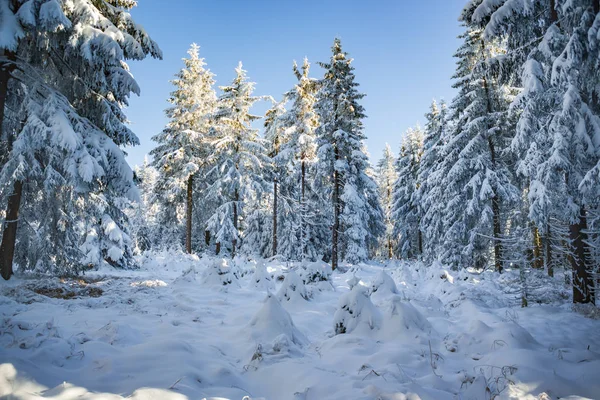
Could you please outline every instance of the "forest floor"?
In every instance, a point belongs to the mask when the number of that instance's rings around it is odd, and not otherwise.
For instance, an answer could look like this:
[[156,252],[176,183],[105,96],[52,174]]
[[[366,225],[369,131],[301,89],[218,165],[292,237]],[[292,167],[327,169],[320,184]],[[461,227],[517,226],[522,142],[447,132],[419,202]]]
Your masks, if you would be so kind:
[[[331,280],[306,285],[305,291],[278,293],[293,264],[239,259],[235,262],[162,253],[143,256],[140,271],[100,270],[75,279],[21,277],[0,283],[0,399],[154,399],[167,400],[200,399],[267,399],[271,400],[370,399],[551,399],[600,398],[600,321],[572,310],[564,277],[546,278],[541,273],[528,278],[529,307],[521,308],[522,287],[516,270],[501,274],[446,271],[439,265],[393,262],[387,265],[372,263],[345,267],[331,274]],[[349,333],[335,335],[335,324],[344,314]],[[345,304],[353,314],[335,312]],[[393,279],[395,286],[380,272],[384,271]]]

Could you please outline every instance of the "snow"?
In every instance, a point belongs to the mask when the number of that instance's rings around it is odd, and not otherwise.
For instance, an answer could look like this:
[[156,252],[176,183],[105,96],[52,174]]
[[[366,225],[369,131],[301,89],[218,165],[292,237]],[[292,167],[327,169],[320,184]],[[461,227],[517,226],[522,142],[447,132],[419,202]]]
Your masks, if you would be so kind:
[[[309,301],[286,301],[273,293],[303,281],[293,270],[301,270],[302,263],[242,259],[228,260],[167,252],[146,254],[139,259],[140,270],[117,270],[107,267],[75,279],[16,277],[0,285],[0,398],[37,399],[169,399],[277,399],[460,399],[517,399],[600,398],[600,321],[575,312],[560,296],[565,290],[564,275],[554,277],[531,276],[530,283],[542,282],[543,291],[530,293],[530,307],[520,309],[519,272],[508,269],[501,277],[494,273],[454,272],[437,263],[432,265],[394,261],[386,265],[373,262],[343,267],[331,273],[327,282],[308,282],[302,286],[313,295]],[[336,334],[334,325],[343,320],[348,332]]]

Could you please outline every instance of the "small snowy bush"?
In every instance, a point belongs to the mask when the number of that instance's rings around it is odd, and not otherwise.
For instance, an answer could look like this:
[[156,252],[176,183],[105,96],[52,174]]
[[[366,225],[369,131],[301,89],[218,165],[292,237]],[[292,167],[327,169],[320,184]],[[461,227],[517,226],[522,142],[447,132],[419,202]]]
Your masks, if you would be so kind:
[[238,278],[235,265],[230,260],[222,258],[224,259],[216,259],[210,262],[203,274],[203,283],[208,284],[221,285],[225,286],[237,282]]
[[281,335],[285,336],[294,344],[301,346],[307,343],[307,341],[303,334],[296,328],[290,315],[282,306],[278,299],[273,294],[269,293],[262,307],[252,319],[249,324],[248,328],[252,339],[259,343],[272,343],[277,346],[286,341],[282,339]]
[[381,324],[381,316],[379,311],[371,301],[368,294],[368,288],[357,284],[352,290],[341,297],[338,305],[338,309],[334,316],[334,325],[336,334],[349,333],[364,326],[368,330],[375,330],[380,328]]
[[384,293],[388,293],[397,294],[398,292],[396,285],[392,277],[382,270],[374,280],[372,284],[371,291],[373,293],[377,292]]
[[331,275],[332,271],[330,265],[322,261],[318,261],[316,262],[310,262],[304,263],[300,272],[301,277],[305,284],[316,282],[326,281],[330,280]]
[[293,271],[289,271],[284,280],[283,284],[278,293],[277,296],[280,301],[292,301],[297,299],[308,300],[309,297],[305,286],[303,281],[297,273]]
[[267,290],[271,290],[273,287],[273,281],[271,276],[268,272],[264,264],[260,263],[261,264],[257,264],[251,279],[253,286],[258,289]]

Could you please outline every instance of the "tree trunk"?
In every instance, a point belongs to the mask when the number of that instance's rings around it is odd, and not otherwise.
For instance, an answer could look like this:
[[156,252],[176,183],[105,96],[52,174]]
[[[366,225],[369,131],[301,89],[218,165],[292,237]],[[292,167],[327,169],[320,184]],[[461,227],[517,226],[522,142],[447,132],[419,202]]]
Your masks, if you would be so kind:
[[6,212],[6,218],[0,248],[0,270],[2,277],[7,281],[13,273],[13,264],[18,222],[19,211],[21,200],[23,183],[20,181],[16,181],[13,188],[13,192],[9,197]]
[[[236,235],[238,234],[238,208],[239,194],[238,189],[235,189],[234,197],[233,210],[233,223]],[[234,258],[236,253],[237,239],[234,238],[232,241],[232,247],[231,256],[232,260]]]
[[[13,188],[13,193],[9,196],[6,211],[6,218],[0,246],[0,273],[4,279],[8,280],[13,273],[13,264],[19,213],[22,194],[22,189],[23,183],[20,181],[15,181]],[[15,68],[16,55],[12,52],[4,51],[0,51],[0,59],[6,58],[6,61],[0,62],[0,140],[8,142],[7,153],[10,153],[12,141],[3,130],[5,117],[5,108],[8,97],[8,87],[12,72]]]
[[218,255],[220,254],[221,247],[221,243],[219,242],[216,243],[215,254]]
[[273,213],[273,228],[272,226],[273,236],[272,240],[273,242],[273,256],[277,255],[277,244],[278,246],[277,237],[277,229],[278,207],[278,183],[277,178],[274,178],[274,190]]
[[193,174],[188,178],[187,187],[187,197],[186,220],[186,252],[191,255],[192,251],[192,225],[193,203]]
[[550,23],[553,23],[558,21],[558,14],[556,8],[556,4],[555,0],[550,0]]
[[[501,274],[503,270],[502,252],[501,235],[500,206],[498,196],[495,190],[493,190],[493,196],[491,200],[492,204],[493,220],[494,251],[495,270]],[[495,147],[492,138],[489,136],[487,137],[492,167],[495,172],[496,169],[496,158]],[[487,78],[484,75],[483,86],[486,94],[488,115],[492,115],[492,108],[489,93]],[[486,46],[482,39],[482,46]],[[490,127],[488,121],[488,131]]]
[[205,230],[205,244],[207,248],[210,246],[211,236],[211,232],[209,230]]
[[301,252],[302,256],[302,260],[304,260],[307,252],[306,246],[307,236],[306,231],[307,227],[306,220],[306,214],[305,191],[305,185],[306,167],[305,162],[303,159],[301,162],[301,233],[300,231],[301,237],[301,243],[302,247]]
[[532,264],[533,268],[538,269],[542,269],[544,265],[542,254],[542,243],[541,236],[537,227],[538,226],[532,225],[533,247],[533,257]]
[[548,224],[546,225],[545,244],[545,256],[544,260],[547,270],[548,276],[553,277],[554,275],[554,271],[552,259],[551,235],[550,225]]
[[[340,187],[340,179],[338,171],[334,169],[334,187],[333,196],[334,220],[332,230],[332,270],[335,270],[338,266],[338,247],[339,233],[338,235],[339,227],[339,207],[340,197],[339,193]],[[336,145],[334,152],[335,154],[335,164],[339,158],[339,153]]]
[[585,208],[581,205],[580,214],[577,222],[569,226],[571,246],[572,253],[570,257],[573,273],[573,303],[590,303],[595,304],[594,287],[594,280],[588,268],[587,257],[588,252],[587,245],[587,225]]

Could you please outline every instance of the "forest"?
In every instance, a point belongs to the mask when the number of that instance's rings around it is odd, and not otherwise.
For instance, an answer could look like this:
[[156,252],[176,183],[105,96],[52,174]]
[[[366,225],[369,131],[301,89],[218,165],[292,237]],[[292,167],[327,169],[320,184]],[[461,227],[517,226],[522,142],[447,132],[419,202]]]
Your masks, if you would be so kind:
[[[197,44],[192,43],[172,79],[166,125],[152,133],[153,148],[142,165],[129,166],[127,149],[141,143],[126,115],[130,97],[141,91],[127,62],[164,58],[159,46],[132,16],[135,0],[0,0],[0,273],[0,398],[15,399],[311,399],[600,399],[600,314],[595,301],[600,281],[600,0],[467,0],[458,18],[462,33],[456,50],[453,99],[433,101],[423,113],[425,123],[391,135],[382,155],[368,154],[365,106],[350,49],[335,37],[327,60],[290,61],[289,73],[296,83],[285,92],[260,97],[242,62],[233,67],[225,85],[219,86]],[[258,103],[269,104],[264,116],[252,113]]]

